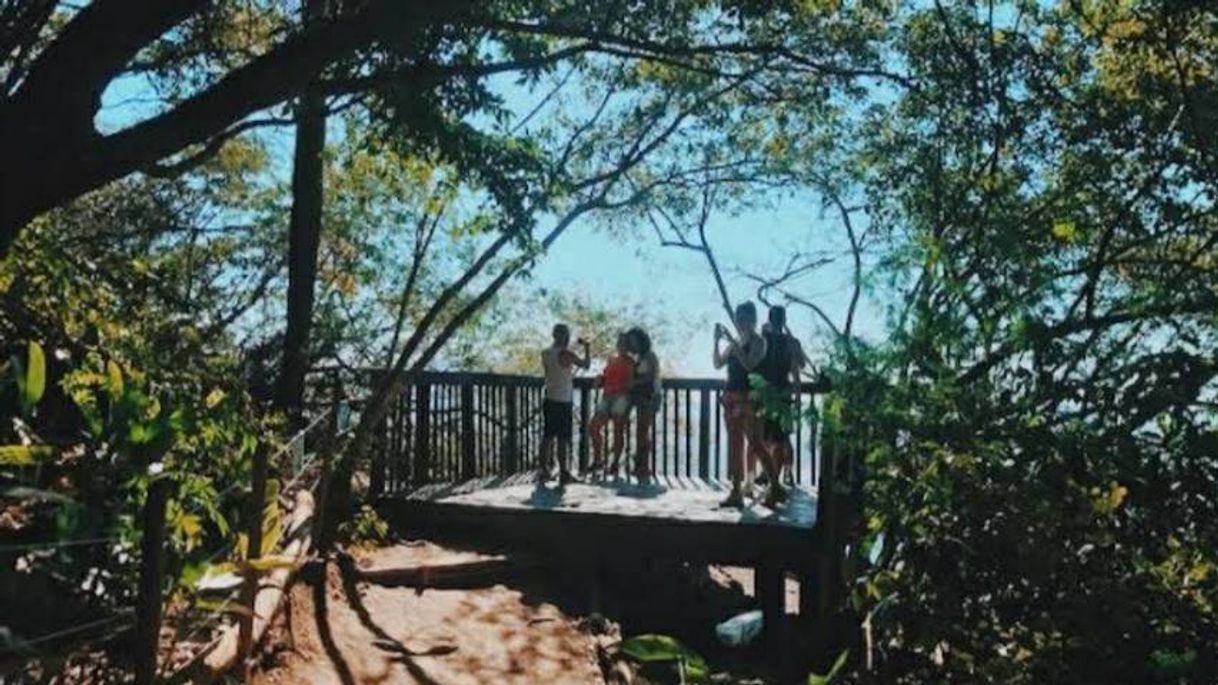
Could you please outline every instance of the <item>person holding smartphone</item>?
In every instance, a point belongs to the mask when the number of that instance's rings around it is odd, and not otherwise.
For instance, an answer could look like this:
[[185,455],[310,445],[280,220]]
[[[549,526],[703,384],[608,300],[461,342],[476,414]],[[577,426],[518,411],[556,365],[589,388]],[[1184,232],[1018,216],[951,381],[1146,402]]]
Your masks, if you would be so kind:
[[553,344],[542,351],[541,359],[545,383],[545,391],[543,405],[543,437],[538,478],[541,483],[547,480],[551,472],[554,443],[558,444],[560,485],[574,481],[569,469],[568,458],[569,445],[572,437],[573,411],[573,379],[576,368],[587,369],[590,365],[589,343],[581,338],[579,342],[583,349],[583,357],[569,349],[570,329],[566,324],[559,323],[554,326],[552,332]]
[[[743,508],[745,490],[751,490],[751,483],[746,482],[746,478],[751,476],[760,447],[756,426],[755,410],[749,396],[749,376],[759,365],[766,354],[766,341],[756,332],[757,312],[754,303],[746,301],[737,306],[734,313],[734,322],[737,332],[736,338],[722,325],[716,324],[713,361],[716,370],[727,366],[727,380],[722,397],[728,434],[728,463],[731,491],[720,506]],[[746,441],[749,465],[746,470]]]

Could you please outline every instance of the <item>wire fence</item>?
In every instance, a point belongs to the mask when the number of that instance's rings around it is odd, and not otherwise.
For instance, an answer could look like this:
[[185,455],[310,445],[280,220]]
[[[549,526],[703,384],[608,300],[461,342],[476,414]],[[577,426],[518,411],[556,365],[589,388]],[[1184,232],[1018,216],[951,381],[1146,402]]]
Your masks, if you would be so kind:
[[[14,639],[8,651],[30,654],[44,653],[42,647],[53,648],[67,639],[83,635],[85,644],[115,633],[137,627],[141,613],[138,605],[100,618],[94,618],[27,639]],[[333,430],[328,437],[333,442],[351,429],[341,425],[345,403],[337,402],[315,414],[305,427],[296,432],[268,456],[268,463],[274,463],[290,450],[294,452],[290,477],[280,490],[285,493],[299,484],[317,460],[318,451],[307,452],[307,439],[330,419]],[[50,550],[132,542],[119,535],[112,535],[71,540],[51,540],[0,545],[0,556]],[[230,590],[217,607],[208,606],[208,612],[179,642],[191,642],[206,631],[216,628],[233,609],[237,590]],[[234,550],[233,540],[229,539],[203,561],[204,567],[211,567],[214,563]],[[221,500],[249,484],[236,479],[215,494],[215,499]],[[197,515],[204,513],[202,503],[195,503],[186,513]],[[149,566],[148,560],[141,560],[142,569]],[[156,598],[158,604],[163,599],[158,591]],[[154,612],[159,622],[160,606]],[[316,488],[316,478],[308,487]],[[81,640],[73,640],[74,645],[80,646]],[[141,584],[147,582],[142,571]],[[163,554],[163,544],[157,547]],[[156,654],[150,656],[155,664]],[[159,589],[159,578],[155,578],[156,584]],[[164,510],[159,513],[163,521]],[[159,562],[151,566],[161,567]]]

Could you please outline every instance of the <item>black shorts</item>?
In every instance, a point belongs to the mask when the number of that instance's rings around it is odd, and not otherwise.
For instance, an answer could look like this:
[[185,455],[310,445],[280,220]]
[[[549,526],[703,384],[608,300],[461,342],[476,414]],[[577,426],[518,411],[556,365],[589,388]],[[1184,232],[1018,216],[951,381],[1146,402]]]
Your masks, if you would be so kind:
[[573,413],[573,402],[560,402],[546,399],[543,403],[543,437],[548,439],[552,437],[567,440],[571,439],[572,435]]
[[645,392],[631,392],[631,404],[641,413],[645,412],[655,414],[660,410],[660,394],[650,390]]

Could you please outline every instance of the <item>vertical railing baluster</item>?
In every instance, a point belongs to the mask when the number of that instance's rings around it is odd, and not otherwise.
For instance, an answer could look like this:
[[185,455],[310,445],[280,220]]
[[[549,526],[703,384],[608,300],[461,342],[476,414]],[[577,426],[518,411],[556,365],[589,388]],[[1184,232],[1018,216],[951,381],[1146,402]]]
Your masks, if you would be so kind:
[[[371,457],[369,484],[370,493],[374,499],[384,492],[385,486],[387,463],[387,453],[391,448],[392,440],[391,429],[392,423],[391,412],[386,412],[376,431],[376,437]],[[373,387],[379,387],[386,379],[383,371],[375,371],[372,376]],[[337,423],[339,417],[337,416],[338,406],[332,406],[331,411],[336,413],[330,419]]]
[[[657,448],[656,450],[658,429],[654,416],[650,426],[650,432],[649,443],[651,446],[650,453],[651,457],[650,462],[650,468],[652,473],[656,473],[658,454]],[[665,390],[662,386],[661,391],[661,400],[664,396]],[[661,404],[666,407],[666,402]]]
[[579,472],[583,473],[587,468],[589,460],[589,437],[587,428],[590,417],[590,403],[591,389],[589,383],[582,383],[579,390],[580,406],[579,446],[578,457]]
[[681,425],[680,421],[681,413],[680,403],[681,395],[679,388],[672,391],[673,416],[672,419],[672,436],[673,440],[672,451],[672,465],[670,469],[670,473],[675,476],[680,476],[680,443]]
[[667,470],[668,456],[668,435],[669,431],[668,426],[669,422],[668,399],[669,394],[666,389],[661,392],[660,397],[661,403],[659,420],[661,425],[661,438],[658,442],[656,451],[662,453],[662,458],[659,469],[656,473],[666,474]]
[[472,382],[465,382],[460,387],[461,462],[460,475],[461,480],[469,480],[475,476],[475,461],[476,457],[475,388]]
[[709,478],[710,417],[711,416],[710,395],[710,390],[704,387],[699,390],[700,399],[699,420],[699,453],[698,457],[699,469],[699,478],[705,480]]
[[721,452],[722,428],[721,391],[717,389],[714,393],[714,397],[715,449],[715,478],[719,480],[722,476]]
[[460,399],[458,386],[448,384],[448,409],[446,413],[446,443],[448,447],[449,481],[454,480],[459,477],[461,443],[458,431],[461,427],[459,418],[455,426],[452,418],[454,410],[458,410]]
[[483,476],[485,471],[487,460],[493,445],[493,420],[497,419],[493,411],[491,399],[493,392],[493,387],[488,383],[480,383],[479,415],[481,419],[481,429],[479,433],[479,444],[476,455],[475,471],[477,476]]
[[511,474],[517,471],[519,462],[518,443],[519,418],[518,414],[519,408],[518,403],[519,387],[512,386],[507,388],[506,407],[508,421],[507,426],[507,443],[504,450],[504,461],[502,468],[504,474]]
[[431,432],[431,387],[426,380],[420,379],[415,385],[415,410],[414,433],[415,442],[413,472],[413,479],[416,486],[428,483],[430,478],[432,437]]
[[693,478],[692,460],[693,458],[692,441],[693,430],[692,395],[692,390],[686,387],[685,394],[686,413],[685,442],[686,470],[686,477]]

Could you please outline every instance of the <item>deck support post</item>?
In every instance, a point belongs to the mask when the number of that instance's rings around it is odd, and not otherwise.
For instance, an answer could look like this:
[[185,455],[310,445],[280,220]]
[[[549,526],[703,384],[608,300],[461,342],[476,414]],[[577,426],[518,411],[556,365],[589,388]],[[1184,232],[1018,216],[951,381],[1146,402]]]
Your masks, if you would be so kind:
[[140,544],[141,553],[136,610],[135,678],[137,685],[153,685],[156,681],[162,613],[161,586],[165,567],[164,547],[166,507],[170,494],[171,481],[165,478],[158,478],[150,484],[143,513],[143,532]]
[[415,404],[413,478],[414,486],[426,485],[430,479],[430,463],[431,459],[430,448],[431,385],[426,381],[420,378],[415,385]]
[[700,393],[698,465],[700,479],[709,480],[710,470],[709,452],[710,448],[710,422],[713,409],[710,397],[710,391],[706,388],[701,388]]
[[474,478],[476,474],[475,434],[474,417],[474,387],[472,383],[466,383],[461,386],[460,412],[461,430],[461,480],[468,480]]
[[841,523],[841,498],[838,485],[839,475],[839,446],[834,431],[827,430],[822,434],[821,475],[818,486],[817,515],[816,519],[820,537],[819,549],[813,581],[815,585],[815,611],[818,616],[826,616],[838,609],[842,601],[840,570],[840,561],[843,549]]
[[[386,458],[390,446],[389,431],[391,410],[382,419],[376,433],[376,439],[371,458],[371,469],[369,479],[369,493],[374,500],[385,492],[388,468]],[[331,404],[332,441],[329,446],[336,446],[338,433],[341,429],[339,422],[339,410],[341,402],[338,381],[335,379],[335,390]],[[386,380],[385,372],[378,370],[372,374],[371,388],[381,387]],[[395,407],[398,402],[397,396],[392,401]]]
[[811,619],[823,615],[823,606],[818,580],[818,574],[810,571],[805,571],[799,575],[799,615],[805,619]]
[[590,403],[591,395],[589,385],[585,384],[579,388],[580,396],[580,426],[578,452],[578,464],[580,473],[586,471],[589,461],[589,442],[588,427],[590,415]]
[[766,650],[771,653],[778,653],[781,647],[781,639],[785,615],[785,581],[781,566],[769,559],[763,559],[756,565],[754,578],[756,592],[763,615],[763,643]]
[[605,561],[598,555],[591,559],[590,566],[586,571],[585,576],[588,587],[588,614],[605,614],[605,600],[604,587],[606,574]]
[[513,385],[506,388],[506,423],[507,427],[503,458],[503,472],[510,475],[518,471],[520,462],[519,457],[519,399],[520,391],[519,387]]

